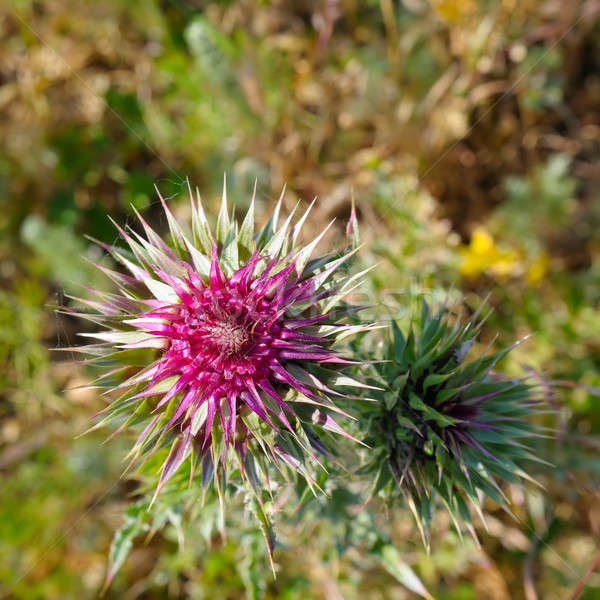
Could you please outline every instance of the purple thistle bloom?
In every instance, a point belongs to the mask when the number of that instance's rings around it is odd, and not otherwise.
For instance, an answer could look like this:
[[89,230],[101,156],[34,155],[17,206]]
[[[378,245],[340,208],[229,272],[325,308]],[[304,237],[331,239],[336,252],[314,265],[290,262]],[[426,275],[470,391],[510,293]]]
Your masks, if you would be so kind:
[[[188,276],[180,281],[170,281],[179,299],[177,303],[161,306],[129,322],[151,336],[164,341],[163,352],[154,365],[147,388],[138,395],[155,394],[154,386],[168,377],[177,377],[174,386],[160,401],[155,410],[160,408],[177,393],[182,393],[177,409],[165,427],[170,427],[181,420],[189,429],[199,410],[206,404],[206,409],[194,426],[204,433],[204,446],[208,442],[215,414],[219,416],[227,444],[235,439],[239,410],[249,409],[275,429],[274,420],[292,430],[286,414],[293,415],[293,411],[273,386],[282,382],[312,398],[318,399],[317,393],[296,379],[284,366],[289,359],[326,362],[339,361],[326,338],[303,333],[303,327],[326,318],[326,314],[304,319],[291,318],[286,314],[302,301],[312,303],[331,292],[318,291],[313,278],[300,282],[293,262],[276,274],[270,275],[276,261],[272,260],[262,274],[254,274],[261,260],[256,251],[249,261],[229,278],[224,277],[218,265],[216,246],[213,246],[210,276],[206,284],[187,263]],[[242,423],[239,437],[245,438],[249,432]],[[264,393],[274,401],[274,405],[263,401]]]
[[[157,491],[191,455],[191,476],[202,459],[203,480],[214,477],[219,465],[226,467],[232,447],[240,458],[242,475],[250,456],[265,456],[279,466],[280,460],[311,479],[303,463],[305,455],[327,450],[315,427],[349,436],[328,413],[338,411],[330,397],[344,359],[334,344],[343,337],[370,327],[350,324],[344,320],[352,309],[342,299],[357,286],[361,274],[349,277],[345,265],[356,250],[309,260],[311,254],[324,232],[306,246],[297,246],[299,230],[310,210],[291,228],[291,215],[279,229],[277,223],[281,198],[268,224],[254,235],[254,199],[241,227],[229,217],[225,192],[214,238],[199,202],[192,197],[192,235],[186,235],[162,200],[173,239],[172,248],[138,215],[146,236],[118,228],[131,253],[103,244],[104,248],[129,271],[127,275],[99,266],[118,286],[120,294],[98,294],[99,301],[80,300],[101,314],[77,313],[103,324],[108,330],[87,335],[102,343],[80,348],[91,355],[114,358],[117,368],[100,377],[100,381],[121,372],[130,375],[115,388],[126,392],[107,407],[104,422],[124,414],[133,414],[119,429],[135,417],[149,419],[131,452],[135,460],[140,454],[153,455],[168,441],[172,447],[163,465]],[[358,240],[354,211],[348,231],[353,240]],[[343,385],[362,385],[344,375]],[[146,352],[147,362],[140,365],[140,352]]]

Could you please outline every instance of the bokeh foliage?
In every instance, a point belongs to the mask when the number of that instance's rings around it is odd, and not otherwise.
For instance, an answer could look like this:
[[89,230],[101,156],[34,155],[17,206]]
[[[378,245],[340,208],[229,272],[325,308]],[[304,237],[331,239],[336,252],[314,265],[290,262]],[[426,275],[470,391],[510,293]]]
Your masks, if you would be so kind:
[[[91,376],[70,354],[46,350],[75,343],[75,324],[50,309],[83,285],[102,286],[83,258],[100,258],[84,234],[112,243],[117,235],[105,215],[127,222],[136,207],[159,231],[167,229],[152,185],[156,183],[181,218],[186,219],[185,176],[189,176],[215,208],[224,170],[230,175],[230,194],[243,206],[257,177],[263,215],[287,182],[287,207],[319,195],[315,232],[333,217],[347,216],[352,189],[358,202],[366,265],[380,260],[368,288],[397,313],[423,292],[439,303],[452,285],[474,311],[488,291],[494,311],[481,332],[486,342],[498,331],[501,346],[534,331],[503,368],[516,375],[527,364],[545,377],[582,383],[553,397],[559,416],[558,442],[547,447],[556,468],[540,475],[547,491],[507,489],[517,521],[486,503],[488,533],[481,528],[482,547],[461,543],[441,515],[427,556],[409,515],[389,514],[375,502],[360,512],[365,490],[335,489],[328,504],[317,500],[302,509],[307,527],[282,519],[277,581],[268,578],[260,533],[247,526],[240,506],[237,537],[224,539],[206,507],[198,520],[178,525],[177,514],[146,543],[150,515],[130,514],[133,550],[106,596],[110,598],[323,598],[328,597],[407,598],[428,588],[435,598],[565,598],[583,573],[600,539],[598,502],[600,405],[594,391],[600,384],[600,220],[598,159],[600,89],[598,8],[593,0],[470,0],[207,2],[105,0],[98,2],[8,0],[0,9],[0,360],[0,468],[6,483],[0,495],[0,598],[94,598],[103,583],[111,535],[122,524],[122,508],[138,493],[135,482],[119,479],[126,438],[100,446],[106,431],[75,440],[104,403],[93,390],[81,389]],[[600,580],[593,575],[583,597],[597,597]],[[336,517],[346,511],[355,516],[351,531]],[[183,527],[185,542],[178,550],[178,527]]]

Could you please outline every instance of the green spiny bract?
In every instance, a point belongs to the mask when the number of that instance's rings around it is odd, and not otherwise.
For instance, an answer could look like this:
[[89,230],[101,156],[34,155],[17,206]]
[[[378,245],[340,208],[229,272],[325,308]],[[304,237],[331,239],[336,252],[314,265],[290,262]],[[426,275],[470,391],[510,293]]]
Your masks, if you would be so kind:
[[516,483],[532,479],[522,468],[524,460],[539,461],[528,445],[532,437],[541,435],[530,419],[540,408],[539,389],[525,379],[510,379],[492,370],[511,348],[489,353],[489,347],[476,358],[469,360],[468,356],[481,328],[477,314],[465,323],[450,320],[445,307],[433,314],[424,300],[420,318],[405,337],[396,322],[392,322],[390,338],[383,346],[383,360],[372,364],[370,383],[383,389],[372,392],[375,402],[364,404],[361,429],[366,432],[364,440],[371,448],[369,461],[363,470],[374,475],[372,494],[381,493],[387,500],[402,495],[414,516],[425,543],[429,545],[430,525],[434,509],[441,505],[447,509],[459,534],[464,527],[475,536],[470,507],[482,517],[482,499],[486,496],[508,510],[508,500],[501,487],[501,481]]

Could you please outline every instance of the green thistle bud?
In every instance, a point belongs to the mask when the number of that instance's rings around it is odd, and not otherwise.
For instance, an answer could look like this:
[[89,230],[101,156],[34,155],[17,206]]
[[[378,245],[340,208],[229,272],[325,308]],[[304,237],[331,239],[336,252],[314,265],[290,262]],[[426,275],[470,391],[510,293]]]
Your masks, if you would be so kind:
[[486,496],[508,510],[508,500],[499,484],[503,481],[514,483],[532,479],[522,468],[524,460],[542,461],[535,456],[528,445],[532,437],[541,435],[530,419],[540,405],[538,387],[524,379],[510,379],[492,370],[513,347],[490,353],[489,348],[471,361],[468,357],[481,328],[477,314],[465,323],[450,321],[445,308],[433,314],[424,300],[420,318],[405,337],[396,322],[392,323],[390,340],[384,345],[383,360],[373,364],[370,383],[383,389],[374,391],[375,403],[365,403],[363,422],[370,425],[364,441],[373,449],[367,470],[376,473],[372,494],[382,493],[389,500],[403,495],[414,516],[427,546],[433,510],[441,505],[447,509],[460,535],[464,527],[474,535],[471,517],[472,509],[482,517],[482,498]]

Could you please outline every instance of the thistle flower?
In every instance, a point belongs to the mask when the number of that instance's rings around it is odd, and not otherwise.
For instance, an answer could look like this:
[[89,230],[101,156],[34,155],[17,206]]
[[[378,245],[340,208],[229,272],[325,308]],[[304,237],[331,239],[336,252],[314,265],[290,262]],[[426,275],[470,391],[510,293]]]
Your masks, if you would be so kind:
[[364,405],[368,431],[365,441],[375,450],[367,469],[376,474],[372,494],[380,492],[389,499],[400,493],[406,500],[416,520],[425,544],[429,544],[430,524],[433,510],[439,503],[447,509],[459,534],[463,524],[474,536],[469,505],[483,518],[481,503],[485,495],[508,510],[508,501],[499,483],[503,480],[508,482],[533,481],[520,465],[525,459],[543,462],[533,454],[527,444],[540,433],[529,420],[539,405],[536,387],[524,379],[512,380],[492,371],[497,362],[509,352],[511,347],[492,353],[487,350],[471,361],[465,360],[482,326],[477,313],[466,323],[451,323],[444,308],[433,314],[423,300],[420,320],[405,338],[396,322],[392,323],[392,338],[384,348],[384,361],[374,364],[373,383],[385,389],[374,392],[377,403]]
[[[193,232],[186,234],[161,197],[173,244],[169,245],[137,214],[146,237],[115,225],[130,249],[100,244],[130,273],[126,274],[97,265],[118,286],[118,293],[97,293],[94,301],[78,299],[96,312],[79,314],[103,325],[106,331],[84,334],[100,342],[80,348],[105,365],[112,362],[115,366],[97,381],[110,386],[122,394],[103,411],[105,418],[96,426],[121,418],[120,430],[130,424],[144,422],[144,427],[131,452],[134,462],[140,455],[150,456],[166,446],[171,448],[162,466],[156,493],[190,456],[191,478],[201,462],[203,485],[213,480],[219,485],[217,471],[227,469],[232,448],[239,459],[240,469],[254,487],[259,486],[257,470],[267,478],[265,460],[292,467],[311,481],[304,459],[329,452],[322,438],[326,430],[348,436],[331,414],[339,411],[331,399],[337,380],[342,378],[344,385],[361,385],[349,377],[340,375],[340,370],[348,360],[342,357],[335,342],[369,327],[344,322],[354,309],[343,300],[359,283],[361,274],[349,276],[348,265],[357,248],[317,258],[309,258],[328,228],[307,245],[298,244],[300,230],[311,208],[292,226],[293,213],[278,227],[281,197],[266,227],[254,234],[254,196],[241,226],[230,216],[225,186],[215,236],[211,231],[200,200],[190,193]],[[353,212],[348,233],[352,239],[356,233],[356,218]]]

